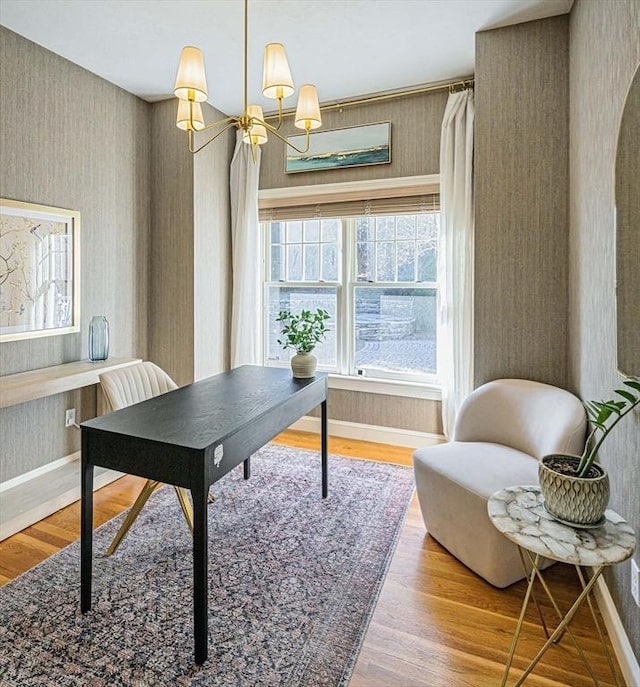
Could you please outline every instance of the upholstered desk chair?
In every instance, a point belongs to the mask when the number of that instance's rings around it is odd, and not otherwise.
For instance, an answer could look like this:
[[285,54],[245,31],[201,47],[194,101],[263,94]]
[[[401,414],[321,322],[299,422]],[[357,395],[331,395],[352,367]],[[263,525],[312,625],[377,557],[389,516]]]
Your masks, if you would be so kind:
[[[138,364],[104,373],[99,376],[101,388],[111,410],[115,411],[178,388],[174,381],[161,368],[150,362],[145,362]],[[160,482],[148,480],[143,487],[121,526],[107,550],[106,555],[113,554],[139,514],[148,499]],[[187,489],[180,487],[174,487],[181,507],[189,527],[193,532],[193,512]]]
[[556,452],[579,455],[583,451],[586,429],[586,415],[580,400],[567,391],[549,385],[527,380],[503,379],[490,382],[473,391],[462,405],[456,420],[452,442],[418,450],[413,455],[415,479],[420,506],[427,531],[461,562],[496,587],[505,587],[525,577],[517,547],[498,532],[489,519],[487,511],[487,500],[492,493],[507,486],[538,484],[538,461],[545,455]]

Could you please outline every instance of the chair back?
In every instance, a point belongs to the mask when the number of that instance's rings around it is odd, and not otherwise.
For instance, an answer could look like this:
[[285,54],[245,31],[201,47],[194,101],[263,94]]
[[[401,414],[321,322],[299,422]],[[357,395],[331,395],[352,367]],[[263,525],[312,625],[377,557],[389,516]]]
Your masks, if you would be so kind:
[[500,444],[511,447],[538,458],[553,453],[580,455],[584,448],[587,427],[585,410],[580,400],[568,391],[538,382],[520,379],[501,379],[484,384],[469,395],[462,405],[455,423],[453,440],[467,442],[487,442]]
[[109,405],[113,411],[141,402],[150,398],[178,388],[174,381],[160,368],[151,362],[142,363],[99,374],[100,384]]

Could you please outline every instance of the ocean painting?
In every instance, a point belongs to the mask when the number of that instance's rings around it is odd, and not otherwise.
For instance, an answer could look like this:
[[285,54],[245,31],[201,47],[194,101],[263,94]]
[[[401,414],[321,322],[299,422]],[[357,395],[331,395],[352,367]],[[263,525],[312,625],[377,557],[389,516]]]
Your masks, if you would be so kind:
[[[285,161],[285,173],[292,173],[349,167],[390,163],[391,153],[390,122],[385,122],[310,133],[309,150],[301,155],[289,148]],[[287,136],[287,140],[301,150],[305,147],[306,135]]]

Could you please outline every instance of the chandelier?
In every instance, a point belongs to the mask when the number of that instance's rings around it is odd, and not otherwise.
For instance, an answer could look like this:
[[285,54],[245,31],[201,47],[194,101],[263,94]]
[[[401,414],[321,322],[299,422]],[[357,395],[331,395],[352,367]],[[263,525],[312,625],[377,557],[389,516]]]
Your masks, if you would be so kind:
[[[278,126],[273,126],[265,120],[261,106],[248,104],[247,66],[248,0],[244,0],[244,106],[242,115],[230,117],[205,125],[201,104],[208,99],[207,84],[202,51],[198,47],[184,46],[181,52],[174,92],[178,100],[176,127],[187,131],[189,152],[196,153],[234,126],[243,131],[243,141],[253,146],[262,145],[268,140],[268,131],[299,153],[308,152],[310,131],[322,125],[316,86],[307,83],[300,88],[294,122],[296,127],[306,132],[306,146],[301,150],[278,133],[283,121],[282,100],[294,94],[294,86],[284,47],[281,43],[271,43],[265,46],[263,68],[263,95],[278,102]],[[194,147],[194,132],[213,131],[223,127],[198,147]]]

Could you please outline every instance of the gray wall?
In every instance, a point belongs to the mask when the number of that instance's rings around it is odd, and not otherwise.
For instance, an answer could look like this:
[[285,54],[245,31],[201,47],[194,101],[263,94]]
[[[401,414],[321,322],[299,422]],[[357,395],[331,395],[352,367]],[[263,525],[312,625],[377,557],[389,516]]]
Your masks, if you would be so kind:
[[149,358],[169,374],[179,386],[193,381],[193,264],[194,256],[193,233],[194,212],[193,203],[193,159],[186,146],[184,133],[175,126],[175,104],[168,100],[151,105],[151,129],[152,151],[151,178],[152,182],[151,227],[152,236],[150,262],[149,337]]
[[[110,323],[111,355],[147,357],[148,244],[149,240],[149,106],[135,97],[58,56],[0,27],[0,153],[0,195],[7,198],[81,211],[81,295],[82,333],[3,343],[0,348],[0,375],[9,374],[87,358],[87,326],[92,315],[105,314]],[[0,411],[0,433],[2,437],[0,483],[79,449],[79,431],[63,428],[65,408],[80,407],[80,394],[62,394]]]
[[[236,131],[234,127],[194,157],[194,165],[194,379],[198,380],[229,369],[230,363],[229,342],[230,338],[231,294],[230,163],[235,145]],[[226,116],[208,105],[203,110],[207,122],[215,121]]]
[[[376,426],[425,432],[439,435],[443,434],[440,402],[424,399],[419,399],[380,394],[363,393],[355,391],[332,389],[329,393],[327,408],[330,419]],[[319,417],[320,411],[316,410],[309,414]]]
[[[604,2],[597,0],[577,0],[570,17],[570,207],[571,217],[570,240],[569,377],[571,387],[584,399],[612,398],[612,390],[620,387],[621,379],[616,372],[615,309],[615,240],[613,174],[618,128],[627,89],[640,59],[640,4],[635,0]],[[610,474],[612,492],[610,506],[630,521],[636,532],[640,532],[640,412],[622,421],[600,450],[600,459]],[[608,571],[607,582],[636,655],[640,655],[640,614],[630,595],[630,563],[626,562]],[[640,563],[640,554],[636,551],[635,560]]]
[[[388,101],[322,112],[322,130],[387,121],[391,121],[391,164],[289,174],[284,173],[285,146],[272,140],[263,148],[260,176],[260,188],[265,189],[422,175],[439,173],[440,129],[448,94],[447,89]],[[292,117],[287,117],[280,133],[284,136],[304,133],[293,126]]]
[[[152,182],[151,225],[152,229],[151,260],[149,342],[150,358],[166,371],[180,385],[228,369],[228,327],[230,286],[230,223],[229,168],[235,137],[232,130],[194,156],[188,151],[186,133],[175,126],[176,102],[172,99],[151,105]],[[222,113],[205,104],[203,110],[207,123],[225,117]]]
[[493,379],[505,377],[527,378],[565,387],[567,382],[568,194],[568,16],[562,16],[476,34],[475,197],[475,386]]

